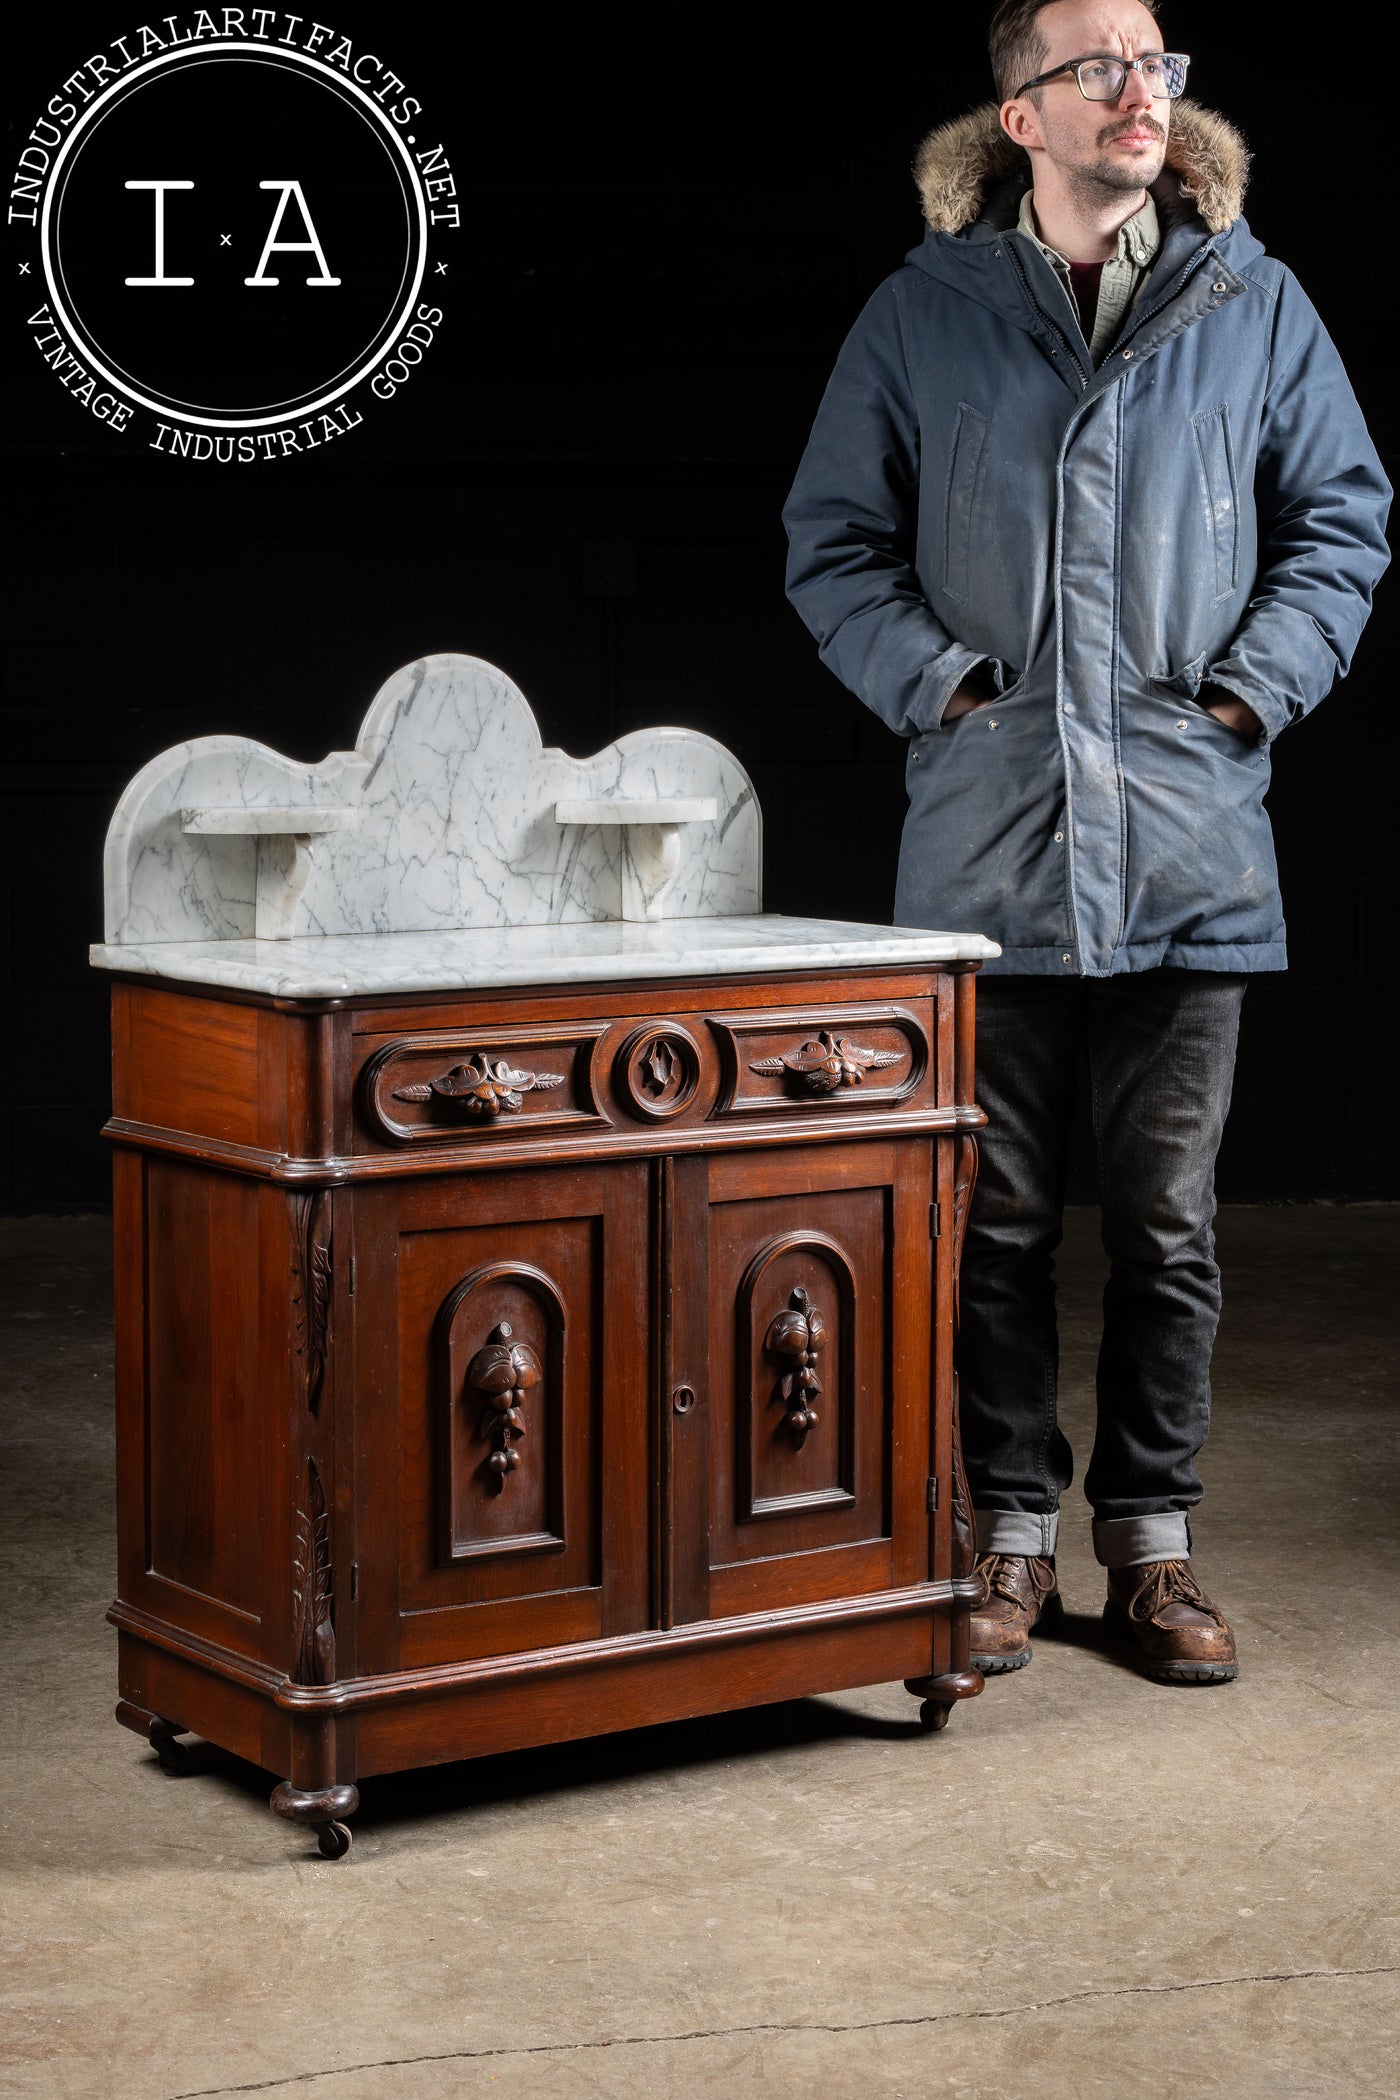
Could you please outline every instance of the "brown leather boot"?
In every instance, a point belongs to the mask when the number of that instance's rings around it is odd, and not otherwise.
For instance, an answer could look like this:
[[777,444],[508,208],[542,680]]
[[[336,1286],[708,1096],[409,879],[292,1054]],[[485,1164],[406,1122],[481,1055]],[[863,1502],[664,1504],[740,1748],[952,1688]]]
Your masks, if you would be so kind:
[[1144,1673],[1159,1681],[1177,1684],[1206,1684],[1232,1681],[1239,1673],[1233,1634],[1223,1614],[1198,1585],[1186,1559],[1145,1563],[1108,1571],[1108,1595],[1103,1617],[1110,1633],[1137,1641]]
[[982,1585],[982,1598],[974,1604],[970,1622],[972,1667],[986,1675],[1013,1671],[1028,1664],[1033,1654],[1028,1635],[1038,1624],[1063,1617],[1053,1557],[1032,1557],[993,1553],[979,1557],[974,1571]]

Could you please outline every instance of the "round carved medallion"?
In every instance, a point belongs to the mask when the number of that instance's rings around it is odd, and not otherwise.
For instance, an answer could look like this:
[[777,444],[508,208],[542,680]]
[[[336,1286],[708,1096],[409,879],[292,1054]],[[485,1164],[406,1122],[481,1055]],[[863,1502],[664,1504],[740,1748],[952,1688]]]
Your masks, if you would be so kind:
[[630,1108],[649,1119],[664,1120],[681,1113],[695,1098],[700,1078],[700,1054],[694,1039],[675,1023],[662,1025],[645,1024],[632,1032],[623,1045],[614,1064],[614,1079],[619,1098]]

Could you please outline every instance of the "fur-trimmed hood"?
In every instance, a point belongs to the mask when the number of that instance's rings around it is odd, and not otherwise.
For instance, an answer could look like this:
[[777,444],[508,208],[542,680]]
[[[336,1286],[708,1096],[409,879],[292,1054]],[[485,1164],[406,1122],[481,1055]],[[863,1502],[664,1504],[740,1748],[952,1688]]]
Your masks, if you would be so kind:
[[[1001,128],[997,107],[989,103],[933,131],[919,147],[913,166],[926,220],[934,233],[958,233],[984,214],[992,191],[1012,183],[1017,199],[1027,185],[1028,159]],[[1185,98],[1173,105],[1163,173],[1151,190],[1158,205],[1184,201],[1198,215],[1210,233],[1221,234],[1240,216],[1251,156],[1241,134],[1223,116]]]

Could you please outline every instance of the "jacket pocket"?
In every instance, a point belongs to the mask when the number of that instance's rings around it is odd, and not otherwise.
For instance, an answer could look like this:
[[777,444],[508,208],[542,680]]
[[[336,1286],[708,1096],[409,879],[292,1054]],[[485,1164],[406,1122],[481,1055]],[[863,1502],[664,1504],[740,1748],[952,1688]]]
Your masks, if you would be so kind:
[[1265,753],[1254,740],[1242,736],[1215,715],[1199,696],[1204,681],[1207,658],[1204,654],[1193,659],[1176,672],[1166,671],[1154,675],[1150,683],[1157,696],[1170,701],[1175,709],[1185,704],[1187,715],[1174,724],[1178,733],[1187,729],[1190,722],[1205,733],[1208,744],[1233,762],[1256,768],[1265,762]]
[[950,598],[961,600],[967,597],[972,534],[978,486],[989,424],[987,416],[965,402],[960,403],[950,460],[946,494],[944,544],[944,590]]
[[1192,420],[1199,457],[1204,498],[1214,557],[1214,603],[1229,595],[1236,589],[1238,573],[1237,490],[1226,403],[1197,413]]
[[1176,671],[1165,669],[1154,674],[1152,681],[1154,686],[1169,693],[1195,701],[1203,683],[1207,658],[1204,651]]

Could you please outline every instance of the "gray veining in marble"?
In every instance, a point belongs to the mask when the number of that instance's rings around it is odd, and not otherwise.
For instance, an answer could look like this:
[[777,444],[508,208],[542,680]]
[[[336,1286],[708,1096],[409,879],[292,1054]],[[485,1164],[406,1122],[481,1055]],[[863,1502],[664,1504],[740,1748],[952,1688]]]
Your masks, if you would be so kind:
[[[125,790],[109,831],[105,856],[107,946],[247,942],[258,924],[260,850],[264,925],[284,938],[449,933],[463,929],[575,925],[622,918],[630,829],[618,822],[560,825],[556,803],[714,801],[714,818],[680,824],[662,906],[668,920],[751,914],[760,910],[761,828],[758,806],[746,772],[720,744],[698,732],[663,727],[632,734],[584,760],[542,746],[534,717],[516,685],[499,670],[471,656],[437,654],[395,672],[375,697],[353,749],[307,766],[242,737],[208,737],[174,747],[150,762]],[[235,830],[235,810],[251,813]]]
[[676,921],[485,928],[452,932],[319,937],[266,942],[247,939],[93,947],[90,959],[101,968],[288,998],[334,998],[385,993],[752,974],[764,978],[808,968],[852,969],[988,959],[1001,951],[982,935],[785,917],[770,914]]

